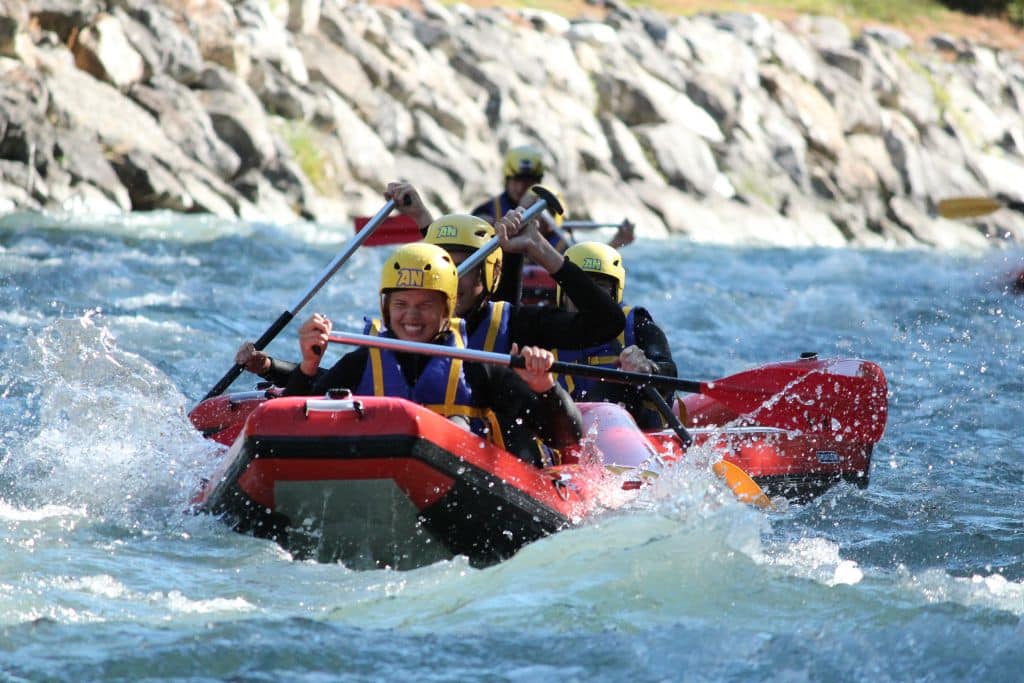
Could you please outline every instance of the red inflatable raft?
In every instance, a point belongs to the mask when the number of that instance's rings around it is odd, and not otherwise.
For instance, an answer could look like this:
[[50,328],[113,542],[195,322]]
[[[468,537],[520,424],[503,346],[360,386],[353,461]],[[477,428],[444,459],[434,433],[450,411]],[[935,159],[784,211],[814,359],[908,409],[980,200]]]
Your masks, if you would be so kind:
[[[238,531],[273,539],[298,557],[342,562],[353,568],[414,568],[457,555],[466,555],[474,565],[483,566],[509,557],[523,545],[581,520],[598,508],[602,494],[641,487],[643,472],[658,471],[685,456],[679,439],[672,430],[642,433],[626,410],[612,404],[580,404],[587,432],[583,447],[564,454],[562,466],[539,470],[419,405],[397,398],[338,396],[281,398],[261,391],[219,396],[200,403],[190,417],[203,434],[230,447],[216,473],[193,500],[199,511],[220,515]],[[691,395],[678,402],[695,442],[689,447],[736,464],[770,493],[801,501],[843,480],[867,487],[872,449],[884,430],[887,406],[885,378],[876,364],[858,360],[809,359],[764,366],[737,376],[749,382],[782,380],[786,390],[764,405],[742,414],[704,395]],[[794,429],[800,407],[817,401],[835,405],[834,417],[810,428]]]

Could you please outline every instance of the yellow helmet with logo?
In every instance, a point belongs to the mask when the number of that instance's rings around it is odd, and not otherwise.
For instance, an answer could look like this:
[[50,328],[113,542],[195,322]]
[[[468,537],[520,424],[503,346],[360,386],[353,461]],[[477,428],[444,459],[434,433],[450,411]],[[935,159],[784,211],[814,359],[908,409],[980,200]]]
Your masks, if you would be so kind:
[[[577,243],[569,248],[564,253],[565,258],[576,265],[587,274],[602,276],[612,279],[615,284],[613,296],[617,302],[621,303],[626,279],[626,275],[621,256],[617,250],[606,244],[593,241]],[[563,294],[560,286],[556,291],[556,303],[561,307]]]
[[538,182],[542,179],[545,170],[541,150],[534,145],[525,145],[508,149],[504,159],[503,170],[505,178],[514,177],[521,177],[530,178]]
[[396,250],[383,264],[380,283],[381,311],[385,324],[389,324],[389,318],[385,301],[387,293],[397,290],[420,289],[441,292],[446,297],[448,318],[454,315],[458,286],[458,274],[452,258],[444,249],[435,245],[418,242],[404,245]]
[[[428,226],[423,241],[444,248],[449,251],[455,249],[472,253],[487,244],[495,235],[494,227],[482,218],[466,214],[449,214],[437,219]],[[483,264],[483,282],[485,290],[492,295],[497,289],[501,270],[502,250],[498,248],[486,257]]]

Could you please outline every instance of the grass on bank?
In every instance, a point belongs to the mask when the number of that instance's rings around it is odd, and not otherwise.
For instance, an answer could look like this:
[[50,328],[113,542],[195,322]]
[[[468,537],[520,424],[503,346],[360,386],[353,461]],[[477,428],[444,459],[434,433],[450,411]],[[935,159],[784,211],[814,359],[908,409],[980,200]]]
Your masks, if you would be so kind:
[[[802,14],[816,14],[834,17],[844,22],[856,33],[866,24],[880,23],[893,25],[909,33],[947,33],[1013,49],[1020,47],[1024,42],[1019,25],[1024,21],[1024,0],[1006,0],[1004,16],[973,16],[949,9],[937,0],[638,0],[617,0],[633,7],[649,7],[666,15],[687,15],[712,12],[758,12],[770,17],[787,20]],[[441,0],[449,5],[461,2],[477,7],[518,7],[550,11],[569,18],[586,17],[600,18],[606,11],[585,0]],[[417,2],[415,0],[384,0],[391,3]]]
[[[949,11],[935,0],[683,0],[625,0],[624,4],[633,7],[649,7],[667,15],[687,15],[705,12],[758,11],[773,14],[777,12],[797,14],[817,14],[852,20],[873,20],[888,23],[907,23],[922,17],[933,19],[940,18]],[[569,17],[593,14],[598,10],[584,0],[516,0],[506,1],[468,0],[467,4],[474,6],[493,6],[522,7],[549,11]],[[461,0],[446,0],[446,4],[454,4]]]

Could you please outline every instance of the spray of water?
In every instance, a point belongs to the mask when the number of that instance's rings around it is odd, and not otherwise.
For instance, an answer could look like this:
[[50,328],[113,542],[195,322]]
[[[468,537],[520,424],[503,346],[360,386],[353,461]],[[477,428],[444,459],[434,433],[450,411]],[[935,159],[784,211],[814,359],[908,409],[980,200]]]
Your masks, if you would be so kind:
[[99,311],[90,311],[78,317],[57,319],[32,336],[6,368],[18,367],[21,409],[31,416],[20,431],[9,433],[10,441],[0,467],[0,497],[12,504],[29,508],[52,504],[87,509],[90,516],[128,525],[184,508],[197,477],[211,466],[214,449],[191,428],[185,416],[184,397],[167,376],[141,356],[120,349]]

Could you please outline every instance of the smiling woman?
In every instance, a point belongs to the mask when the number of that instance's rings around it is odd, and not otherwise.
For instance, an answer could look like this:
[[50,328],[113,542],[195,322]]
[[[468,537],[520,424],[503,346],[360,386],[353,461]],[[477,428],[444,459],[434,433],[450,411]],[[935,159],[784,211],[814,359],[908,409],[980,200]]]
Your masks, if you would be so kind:
[[[361,348],[345,355],[328,372],[321,372],[320,363],[332,329],[331,320],[317,312],[299,330],[302,364],[290,374],[285,395],[318,395],[345,386],[361,396],[385,396],[409,399],[469,428],[473,432],[535,464],[539,453],[532,438],[539,435],[551,448],[560,448],[579,438],[581,417],[566,392],[557,384],[549,371],[555,356],[548,350],[527,346],[521,352],[530,362],[513,372],[507,369],[470,363],[450,356],[427,357],[380,348]],[[380,308],[383,325],[371,321],[368,330],[381,337],[464,350],[467,331],[464,322],[454,317],[459,278],[453,258],[441,247],[423,242],[401,246],[383,263],[380,282]],[[530,420],[515,419],[522,414],[530,415]]]

